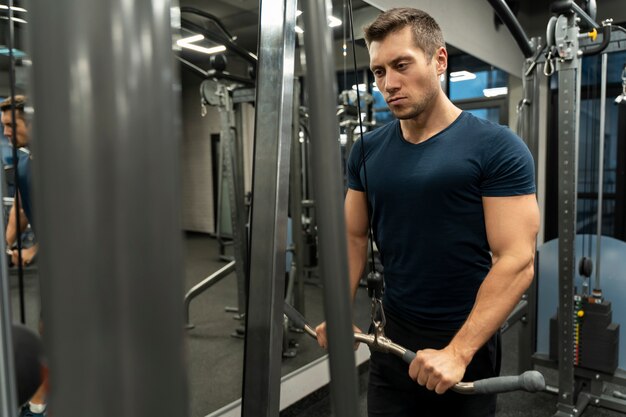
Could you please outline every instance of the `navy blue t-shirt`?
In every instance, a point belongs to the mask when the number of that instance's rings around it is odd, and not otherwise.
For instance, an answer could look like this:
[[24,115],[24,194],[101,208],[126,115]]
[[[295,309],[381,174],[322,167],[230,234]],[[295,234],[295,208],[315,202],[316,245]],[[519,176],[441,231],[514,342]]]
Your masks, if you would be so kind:
[[[534,166],[531,154],[523,141],[509,129],[463,112],[450,126],[424,142],[413,144],[403,139],[399,121],[395,121],[366,134],[364,138],[368,194],[375,239],[384,268],[385,284],[384,304],[386,308],[396,315],[419,325],[454,329],[462,325],[473,306],[478,289],[489,270],[492,262],[486,234],[482,200],[482,196],[511,196],[535,193]],[[348,163],[348,187],[354,190],[365,191],[364,173],[362,167],[361,140],[353,146]]]

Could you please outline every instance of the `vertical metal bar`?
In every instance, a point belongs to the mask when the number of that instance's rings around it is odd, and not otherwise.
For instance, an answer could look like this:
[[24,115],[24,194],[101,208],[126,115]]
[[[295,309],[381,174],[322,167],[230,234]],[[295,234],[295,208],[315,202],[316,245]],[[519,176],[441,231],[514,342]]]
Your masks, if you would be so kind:
[[[7,258],[4,254],[6,249],[4,238],[0,244],[1,255],[0,264],[0,415],[7,416],[16,415],[18,408],[16,402],[17,396],[12,338],[9,277],[7,266]],[[13,1],[9,0],[9,16],[8,26],[9,34],[8,39],[10,66],[9,71],[11,90],[11,98],[15,98],[15,81],[13,48],[14,42]],[[24,323],[23,281],[22,269],[19,268],[21,311],[21,318]],[[16,140],[15,108],[12,106],[12,118],[13,140]],[[16,153],[16,146],[13,146],[13,155],[16,177],[18,172]],[[0,182],[5,185],[4,170],[0,170]],[[18,225],[18,249],[21,249],[20,233]],[[19,210],[16,210],[17,214],[16,222],[19,226]],[[16,208],[19,208],[19,199],[16,199]],[[18,181],[15,181],[16,187],[18,187]],[[21,264],[21,254],[18,260]]]
[[251,238],[250,277],[248,305],[246,319],[246,332],[242,405],[242,417],[275,416],[279,415],[280,376],[286,255],[289,160],[291,140],[295,41],[295,0],[261,0],[260,12],[259,59],[256,97],[254,175]]
[[[35,113],[34,164],[38,235],[41,247],[40,269],[46,349],[53,391],[50,407],[55,416],[76,417],[88,414],[94,417],[187,416],[186,377],[184,370],[182,256],[180,213],[179,150],[180,122],[176,90],[180,90],[173,62],[171,25],[174,21],[169,1],[138,0],[131,2],[124,0],[60,0],[31,3],[30,46],[32,52]],[[50,49],[50,37],[63,48]]]
[[[559,89],[558,142],[559,190],[559,230],[559,339],[558,343],[559,349],[559,411],[571,412],[575,403],[573,348],[574,339],[573,328],[574,308],[573,303],[575,271],[575,247],[576,221],[578,133],[578,124],[577,117],[579,96],[578,85],[579,59],[575,58],[558,63]],[[574,15],[568,17],[569,39],[577,39],[577,29],[574,23]],[[577,43],[572,50],[577,51]]]
[[[17,393],[15,382],[15,376],[14,357],[12,341],[11,311],[10,304],[10,290],[6,256],[0,256],[0,415],[5,416],[12,416],[17,414],[18,406],[16,403]],[[0,182],[5,183],[4,170],[0,170]],[[0,242],[0,249],[4,254],[5,250],[5,243],[3,239]]]
[[216,95],[220,101],[219,108],[221,129],[220,150],[220,158],[222,162],[220,171],[222,182],[221,190],[227,187],[230,209],[229,213],[234,256],[236,268],[238,295],[237,313],[240,318],[245,314],[245,289],[246,257],[247,253],[246,246],[246,238],[244,217],[242,211],[245,211],[243,192],[243,178],[238,169],[238,160],[244,156],[238,154],[237,136],[239,133],[236,127],[235,112],[231,94],[225,84],[217,83]]
[[[232,175],[231,188],[231,215],[233,227],[233,249],[237,263],[237,309],[241,318],[246,312],[246,276],[248,269],[248,235],[246,227],[247,219],[247,214],[244,179],[244,172],[243,167],[244,163],[243,140],[243,118],[242,109],[243,103],[238,103],[236,109],[233,108],[234,122],[234,126],[231,130],[230,145],[230,163]],[[229,97],[230,106],[233,107],[232,97]]]
[[295,270],[295,288],[293,306],[305,316],[304,291],[304,249],[305,245],[302,221],[303,184],[302,146],[300,142],[300,137],[299,114],[300,104],[299,100],[300,94],[300,83],[295,79],[294,86],[293,124],[292,138],[290,180],[290,205],[292,221],[292,227],[293,241],[295,248],[293,266]]
[[327,323],[331,380],[330,388],[334,414],[340,416],[358,416],[358,399],[357,380],[353,347],[352,312],[349,294],[348,266],[346,246],[345,225],[343,214],[343,185],[340,152],[338,141],[339,130],[335,113],[337,95],[331,36],[327,23],[330,1],[305,1],[303,13],[306,34],[305,43],[307,58],[308,87],[310,104],[311,148],[311,162],[316,203],[319,243],[320,275],[323,279],[325,316]]
[[[524,133],[523,139],[527,144],[535,162],[535,180],[538,186],[539,148],[539,112],[540,100],[539,79],[541,75],[541,64],[527,60],[523,68],[524,85],[523,94],[523,99],[528,100],[528,108],[523,112],[522,129]],[[535,279],[525,294],[528,304],[526,320],[522,320],[519,337],[518,371],[521,373],[532,368],[531,356],[536,350],[536,341],[537,317],[536,313],[537,303],[537,278],[535,273]],[[537,37],[532,37],[530,45],[534,51],[541,43],[541,39]],[[537,272],[539,252],[536,253],[535,271]]]
[[606,93],[607,71],[607,63],[608,57],[606,53],[601,54],[601,90],[600,101],[599,138],[598,167],[599,165],[598,188],[597,227],[596,246],[595,279],[595,285],[594,290],[600,290],[601,268],[601,243],[602,231],[603,209],[604,166],[605,125],[606,113]]

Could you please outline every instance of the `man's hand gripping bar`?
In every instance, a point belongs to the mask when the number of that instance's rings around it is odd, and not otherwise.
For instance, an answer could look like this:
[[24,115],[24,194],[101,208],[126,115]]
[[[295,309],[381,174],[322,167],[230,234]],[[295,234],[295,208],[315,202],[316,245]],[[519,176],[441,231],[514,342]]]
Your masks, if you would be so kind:
[[[545,390],[545,381],[543,375],[539,372],[535,370],[531,370],[516,376],[506,376],[489,378],[472,382],[459,382],[450,389],[456,392],[464,394],[493,394],[521,390],[529,392],[536,392]],[[365,343],[373,349],[379,351],[386,353],[391,353],[401,358],[409,365],[415,357],[415,353],[399,345],[394,343],[389,339],[383,336],[371,334],[355,333],[354,337],[356,341]],[[284,302],[284,313],[292,322],[295,327],[301,329],[313,338],[317,338],[316,332],[301,314],[290,305]]]

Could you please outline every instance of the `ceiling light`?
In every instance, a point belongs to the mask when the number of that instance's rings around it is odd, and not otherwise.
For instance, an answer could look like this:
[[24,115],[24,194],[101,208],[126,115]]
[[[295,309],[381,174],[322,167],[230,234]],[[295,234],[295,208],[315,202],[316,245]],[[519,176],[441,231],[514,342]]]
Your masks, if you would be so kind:
[[464,70],[460,71],[450,72],[450,82],[456,82],[475,79],[476,78],[476,74]]
[[343,22],[339,19],[331,15],[329,16],[328,17],[328,26],[332,28],[332,27],[336,27],[341,25],[342,23]]
[[[23,12],[27,12],[27,10],[19,7],[12,7],[11,9],[14,11]],[[4,5],[0,5],[0,9],[8,10],[9,8],[8,6]]]
[[214,47],[208,48],[192,44],[182,44],[181,47],[189,49],[207,54],[215,54],[226,51],[226,47],[223,45],[219,45]]
[[177,43],[179,46],[183,46],[185,44],[196,42],[204,39],[204,37],[202,34],[199,34],[195,35],[184,38],[178,40]]
[[177,40],[177,44],[178,46],[207,54],[214,54],[226,51],[226,47],[224,45],[220,45],[208,48],[199,46],[193,43],[203,40],[204,38],[203,34],[198,34],[185,38]]
[[295,27],[295,32],[299,34],[300,34],[304,33],[303,29],[297,25]]
[[[335,27],[340,26],[342,23],[343,22],[339,19],[331,15],[329,15],[328,18],[328,26],[332,28]],[[297,10],[296,13],[296,17],[299,17],[302,13],[302,11],[301,10]],[[300,33],[302,32],[297,32]]]
[[507,87],[495,87],[497,88],[493,88],[483,89],[483,93],[485,97],[494,97],[498,96],[505,95],[509,92]]

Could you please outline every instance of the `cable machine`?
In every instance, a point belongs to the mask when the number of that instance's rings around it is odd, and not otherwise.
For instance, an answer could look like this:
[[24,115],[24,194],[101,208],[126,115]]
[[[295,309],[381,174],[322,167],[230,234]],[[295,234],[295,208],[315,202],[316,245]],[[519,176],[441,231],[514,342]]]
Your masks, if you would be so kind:
[[[559,115],[558,124],[559,211],[558,278],[558,314],[550,320],[550,356],[537,352],[537,333],[542,324],[536,322],[538,315],[535,307],[525,312],[532,331],[530,338],[520,342],[520,367],[547,366],[558,370],[559,386],[547,388],[558,395],[556,417],[580,417],[589,403],[626,413],[626,402],[619,391],[611,395],[604,394],[605,382],[626,386],[626,373],[618,367],[619,324],[612,322],[612,304],[604,298],[600,283],[603,175],[604,171],[604,139],[607,57],[608,53],[625,50],[624,39],[623,28],[613,27],[609,19],[598,25],[595,21],[595,3],[590,4],[587,12],[572,1],[555,1],[550,9],[557,15],[550,19],[546,33],[546,45],[541,47],[539,39],[526,42],[521,28],[501,1],[489,1],[503,19],[522,48],[527,59],[523,71],[523,98],[518,107],[519,119],[518,131],[527,142],[535,159],[538,151],[537,115],[539,96],[537,85],[540,67],[545,75],[558,74]],[[601,53],[601,85],[598,142],[598,195],[595,270],[592,260],[592,245],[584,243],[592,237],[577,236],[577,209],[581,66],[583,57]],[[532,304],[537,302],[537,282],[533,290],[526,295]],[[583,257],[578,259],[577,246],[583,243]],[[583,284],[578,288],[576,284],[578,275],[583,276]],[[589,283],[594,273],[596,278],[591,292]],[[540,304],[539,311],[546,310]]]

